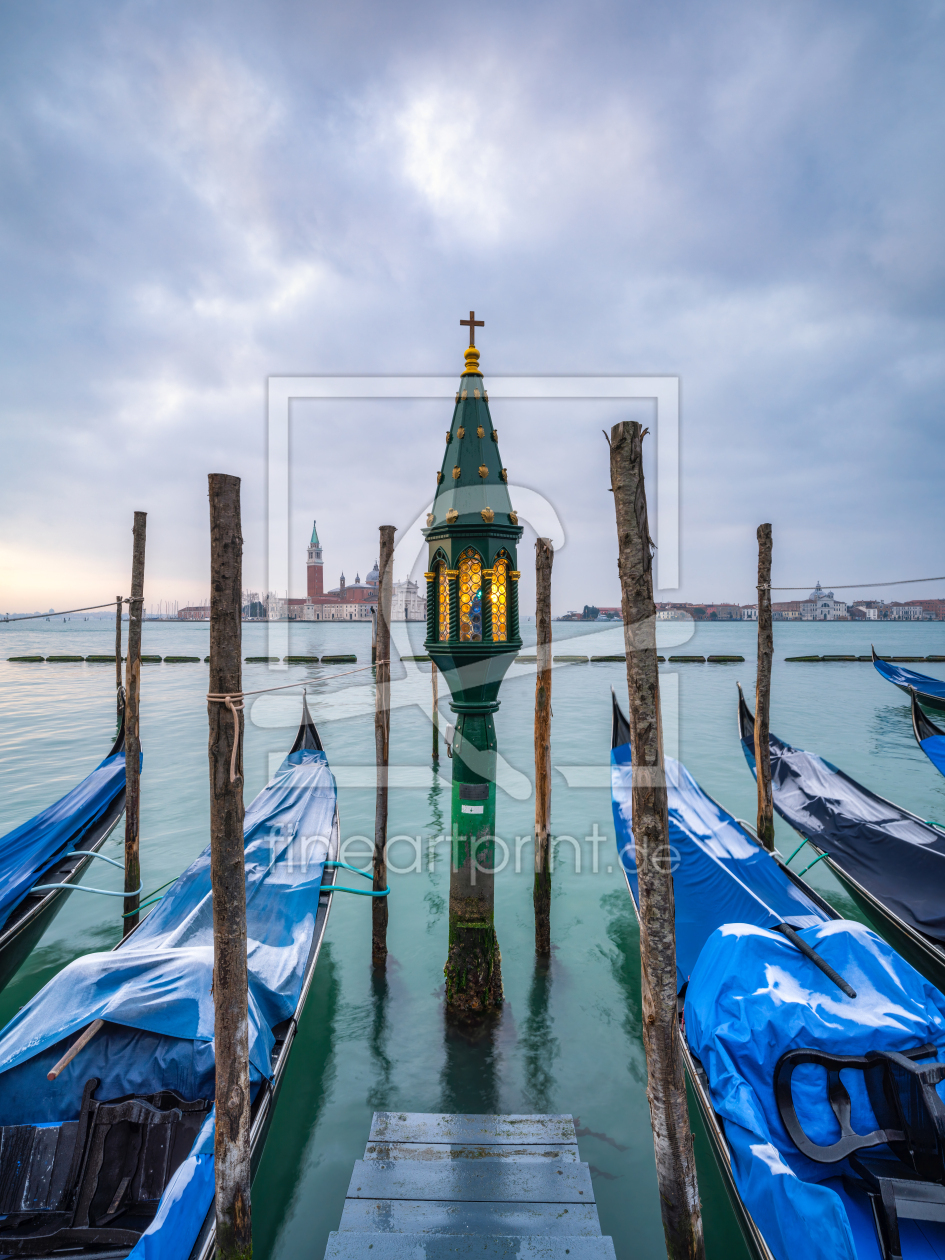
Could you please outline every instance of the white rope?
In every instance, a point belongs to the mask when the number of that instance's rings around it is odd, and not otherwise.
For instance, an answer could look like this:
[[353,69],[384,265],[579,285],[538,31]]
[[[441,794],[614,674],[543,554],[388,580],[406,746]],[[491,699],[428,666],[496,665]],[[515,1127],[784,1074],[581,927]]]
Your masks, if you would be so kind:
[[[829,588],[835,590],[872,588],[906,584],[913,584],[940,581],[945,581],[945,577],[931,577],[919,579],[901,579],[884,582],[877,582],[841,585],[827,583],[822,585],[822,589]],[[763,584],[755,588],[759,590],[783,591],[806,590],[811,591],[815,589],[815,584],[810,585],[790,587],[765,585]]]
[[[115,599],[106,604],[70,610],[65,610],[13,617],[5,616],[0,620],[5,623],[15,622],[23,620],[34,619],[40,619],[52,616],[63,616],[78,612],[96,610],[115,607]],[[130,599],[124,598],[122,603],[129,603]]]

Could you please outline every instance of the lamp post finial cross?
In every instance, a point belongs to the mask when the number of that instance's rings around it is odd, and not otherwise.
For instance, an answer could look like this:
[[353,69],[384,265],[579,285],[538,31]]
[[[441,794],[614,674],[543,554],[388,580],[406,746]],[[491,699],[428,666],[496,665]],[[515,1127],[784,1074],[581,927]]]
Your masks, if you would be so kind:
[[475,347],[475,327],[484,327],[484,321],[475,319],[475,312],[471,310],[469,314],[469,319],[460,319],[460,326],[468,326],[470,331],[470,340],[469,344],[471,349]]

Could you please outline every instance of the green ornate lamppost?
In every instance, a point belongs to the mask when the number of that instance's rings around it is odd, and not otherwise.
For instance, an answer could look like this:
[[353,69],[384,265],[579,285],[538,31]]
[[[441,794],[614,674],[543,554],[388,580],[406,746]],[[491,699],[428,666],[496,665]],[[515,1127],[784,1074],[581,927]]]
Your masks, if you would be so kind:
[[452,853],[449,908],[449,952],[445,969],[447,1006],[454,1015],[467,1018],[497,1010],[502,1004],[501,964],[494,923],[495,811],[496,736],[493,715],[499,706],[498,693],[505,672],[521,646],[518,614],[516,545],[523,532],[511,503],[474,340],[476,327],[484,326],[473,313],[459,323],[470,328],[470,337],[433,506],[424,532],[429,544],[426,650],[446,678],[456,719],[453,747],[452,802]]

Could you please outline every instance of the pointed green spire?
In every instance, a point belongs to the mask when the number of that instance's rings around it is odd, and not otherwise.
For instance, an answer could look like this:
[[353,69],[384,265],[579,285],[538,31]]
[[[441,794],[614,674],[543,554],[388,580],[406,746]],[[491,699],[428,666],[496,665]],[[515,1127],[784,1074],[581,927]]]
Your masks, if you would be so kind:
[[313,520],[313,529],[311,538],[309,546],[317,547],[320,546],[317,534],[316,522]]
[[518,525],[507,488],[507,473],[502,464],[497,433],[491,418],[487,393],[478,363],[479,350],[472,346],[465,351],[466,367],[460,378],[451,424],[446,436],[446,448],[440,472],[429,525],[496,523]]

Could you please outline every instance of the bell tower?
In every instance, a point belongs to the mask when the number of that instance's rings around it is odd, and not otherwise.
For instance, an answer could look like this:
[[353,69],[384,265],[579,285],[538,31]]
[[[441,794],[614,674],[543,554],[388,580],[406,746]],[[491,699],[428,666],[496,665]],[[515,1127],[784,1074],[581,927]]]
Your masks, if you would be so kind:
[[323,552],[317,534],[316,522],[313,522],[313,529],[307,555],[307,595],[309,602],[324,595],[323,578]]

